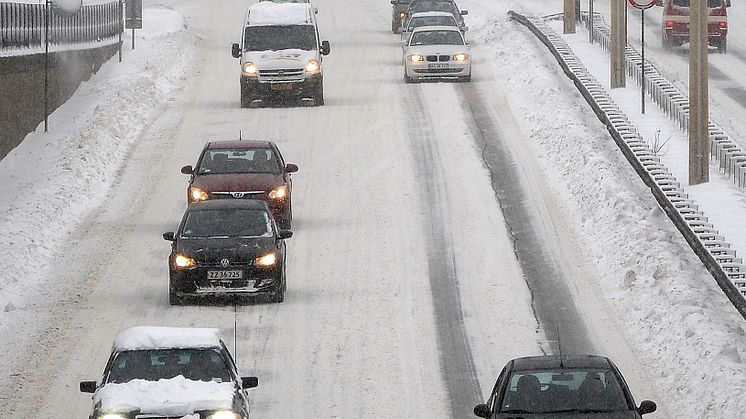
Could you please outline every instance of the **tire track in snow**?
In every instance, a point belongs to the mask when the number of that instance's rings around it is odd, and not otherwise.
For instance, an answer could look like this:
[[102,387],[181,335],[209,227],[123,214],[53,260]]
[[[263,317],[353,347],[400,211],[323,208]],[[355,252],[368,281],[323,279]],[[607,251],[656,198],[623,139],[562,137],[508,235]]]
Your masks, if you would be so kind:
[[448,390],[452,418],[472,416],[473,405],[481,402],[482,396],[464,324],[456,267],[456,262],[452,247],[452,238],[446,221],[447,201],[442,177],[443,169],[436,162],[440,161],[437,143],[431,139],[435,138],[432,120],[423,103],[422,95],[419,86],[410,86],[411,94],[405,96],[405,108],[411,112],[407,119],[413,127],[409,131],[410,146],[416,166],[421,194],[420,198],[424,205],[425,230],[430,232],[427,242],[428,269],[438,334],[438,346],[440,354],[441,374]]

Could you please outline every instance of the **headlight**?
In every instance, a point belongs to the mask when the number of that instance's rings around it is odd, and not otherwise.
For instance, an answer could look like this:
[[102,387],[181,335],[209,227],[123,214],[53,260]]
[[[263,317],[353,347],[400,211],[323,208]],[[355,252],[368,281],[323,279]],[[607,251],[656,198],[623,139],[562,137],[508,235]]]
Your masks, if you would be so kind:
[[240,415],[231,411],[218,411],[212,414],[211,414],[206,418],[208,419],[241,419]]
[[256,76],[258,72],[257,66],[253,63],[249,62],[247,62],[243,64],[243,73],[249,76]]
[[305,68],[306,72],[310,74],[315,74],[319,72],[320,72],[320,63],[316,60],[309,60],[306,65]]
[[454,54],[452,58],[455,61],[466,61],[469,57],[469,55],[465,53],[456,53],[458,54]]
[[190,187],[189,195],[192,202],[193,201],[203,201],[208,199],[208,195],[207,192],[199,188],[195,187]]
[[97,417],[100,419],[127,419],[127,416],[126,416],[119,414],[114,414],[110,413],[108,414],[104,414]]
[[423,56],[419,54],[411,54],[413,55],[409,55],[408,58],[411,62],[420,62],[424,61],[424,56]]
[[270,253],[268,254],[260,257],[255,260],[255,265],[261,267],[270,267],[275,265],[277,261],[277,257],[275,253]]
[[174,260],[174,263],[176,267],[181,268],[187,268],[196,266],[196,264],[195,260],[185,255],[179,254],[177,254]]
[[400,12],[400,19],[403,19],[405,17],[406,13],[407,12]]
[[288,194],[288,190],[287,186],[281,186],[277,188],[272,190],[269,194],[269,198],[275,200],[282,200],[286,198]]

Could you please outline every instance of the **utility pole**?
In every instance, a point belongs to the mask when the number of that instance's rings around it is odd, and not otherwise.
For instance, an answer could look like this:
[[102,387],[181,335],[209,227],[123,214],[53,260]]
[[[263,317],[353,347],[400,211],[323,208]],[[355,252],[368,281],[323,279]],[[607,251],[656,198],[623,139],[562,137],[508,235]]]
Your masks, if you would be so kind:
[[572,34],[576,33],[576,9],[575,4],[576,0],[564,0],[563,22],[564,24],[564,34]]
[[611,0],[611,55],[610,84],[611,88],[622,88],[626,86],[625,58],[626,38],[626,4],[625,0]]
[[709,182],[709,120],[708,97],[708,39],[707,35],[708,17],[707,0],[692,0],[690,10],[690,42],[689,85],[689,184],[694,185]]

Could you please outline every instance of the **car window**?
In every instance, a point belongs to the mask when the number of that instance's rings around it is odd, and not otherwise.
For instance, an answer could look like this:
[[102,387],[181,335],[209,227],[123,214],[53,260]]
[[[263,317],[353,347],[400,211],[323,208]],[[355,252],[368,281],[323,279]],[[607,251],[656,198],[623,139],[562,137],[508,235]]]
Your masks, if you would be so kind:
[[629,410],[626,397],[616,376],[611,370],[597,369],[564,369],[560,370],[524,371],[514,371],[510,378],[508,385],[500,404],[500,412],[556,413],[566,411],[603,412],[624,411]]
[[245,28],[244,41],[244,47],[245,51],[278,51],[288,49],[297,49],[309,51],[317,49],[317,41],[314,26],[310,25],[272,25],[268,26],[248,26]]
[[251,237],[272,236],[271,220],[266,211],[254,209],[209,209],[188,211],[180,236],[184,238],[225,237]]
[[427,11],[440,11],[449,12],[454,14],[458,14],[459,12],[458,8],[456,7],[454,3],[446,1],[426,1],[422,2],[418,2],[412,3],[407,13],[411,13]]
[[463,45],[464,43],[463,39],[460,33],[456,31],[447,31],[422,31],[413,33],[413,34],[410,40],[410,45]]
[[413,17],[410,22],[408,29],[410,31],[415,28],[425,26],[457,26],[454,16],[424,16],[422,17]]
[[190,380],[201,381],[228,382],[232,380],[230,371],[225,361],[216,349],[206,348],[190,348],[184,349],[132,350],[120,352],[112,360],[106,379],[106,383],[124,383],[137,379],[154,381],[182,376]]
[[[715,8],[720,7],[723,5],[722,0],[707,0],[707,6],[710,8]],[[673,0],[673,5],[679,7],[690,7],[690,0]]]
[[220,149],[207,149],[201,158],[197,173],[201,175],[210,174],[251,173],[264,173],[277,174],[281,173],[281,164],[278,157],[271,148],[261,149],[242,150]]

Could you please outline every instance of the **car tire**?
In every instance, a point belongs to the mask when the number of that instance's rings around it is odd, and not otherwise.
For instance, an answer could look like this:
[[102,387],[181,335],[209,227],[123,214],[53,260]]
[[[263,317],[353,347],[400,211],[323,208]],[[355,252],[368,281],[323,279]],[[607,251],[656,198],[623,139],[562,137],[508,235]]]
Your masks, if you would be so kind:
[[314,104],[314,106],[324,106],[324,102],[323,79],[319,84],[313,96]]
[[722,41],[718,43],[717,48],[717,52],[723,54],[725,54],[727,51],[727,41],[728,40],[724,39]]
[[284,302],[285,297],[286,285],[286,281],[283,273],[283,277],[279,289],[270,294],[270,301],[274,303],[280,303]]
[[472,78],[472,76],[470,72],[469,74],[460,78],[460,81],[463,82],[470,82]]
[[240,106],[242,108],[250,108],[252,103],[252,101],[247,87],[242,84],[241,85]]
[[405,83],[410,84],[415,82],[415,79],[411,77],[408,76],[405,69],[404,75],[404,79]]
[[179,306],[184,304],[184,298],[177,295],[172,291],[170,291],[169,294],[169,304],[173,306]]

